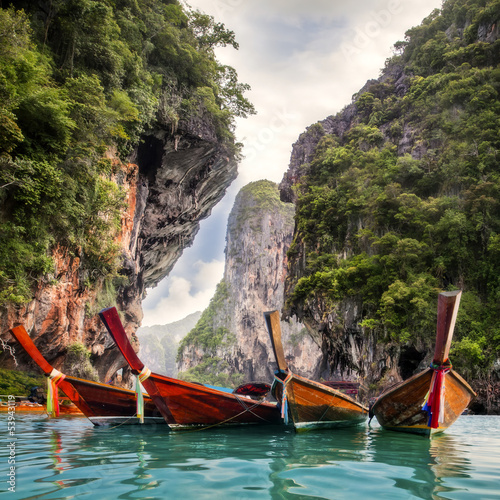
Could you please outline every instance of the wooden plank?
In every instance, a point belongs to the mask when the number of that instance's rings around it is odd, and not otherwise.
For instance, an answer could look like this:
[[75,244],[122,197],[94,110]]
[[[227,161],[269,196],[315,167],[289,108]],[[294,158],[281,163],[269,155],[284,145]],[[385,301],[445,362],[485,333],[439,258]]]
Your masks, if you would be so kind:
[[441,364],[446,361],[448,357],[452,339],[457,315],[462,291],[456,291],[439,293],[438,299],[437,328],[435,351],[433,361],[434,363]]
[[281,337],[280,316],[278,311],[268,311],[264,313],[266,325],[270,336],[272,346],[277,364],[279,370],[283,371],[287,371],[288,367],[285,358]]

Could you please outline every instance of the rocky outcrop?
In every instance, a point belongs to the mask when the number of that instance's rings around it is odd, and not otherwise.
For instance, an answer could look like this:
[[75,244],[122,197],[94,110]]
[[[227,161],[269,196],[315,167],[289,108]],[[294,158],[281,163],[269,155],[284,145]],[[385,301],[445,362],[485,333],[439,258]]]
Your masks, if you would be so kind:
[[[370,80],[352,97],[352,103],[348,105],[338,114],[329,116],[325,119],[309,126],[293,145],[289,166],[279,185],[280,197],[283,202],[294,203],[298,200],[294,186],[300,183],[301,179],[305,172],[304,166],[310,163],[322,138],[328,135],[332,135],[342,140],[345,134],[357,121],[359,117],[359,112],[357,101],[359,97],[375,88],[387,85],[391,93],[399,97],[403,96],[408,88],[408,80],[409,76],[402,65],[393,65],[377,80]],[[402,154],[412,151],[413,145],[411,129],[407,129],[399,142],[398,151]]]
[[[143,316],[141,304],[146,288],[153,287],[168,274],[185,248],[191,245],[199,228],[199,222],[210,214],[212,208],[223,196],[238,172],[233,155],[217,140],[210,122],[198,119],[187,123],[180,123],[175,132],[169,123],[159,124],[156,130],[147,135],[131,156],[129,163],[121,164],[110,151],[109,156],[115,162],[116,182],[126,192],[126,208],[123,213],[121,232],[117,241],[122,250],[123,265],[120,273],[127,284],[118,288],[117,306],[122,313],[125,326],[132,340],[136,340],[134,333],[140,325]],[[86,277],[80,269],[78,256],[71,255],[62,247],[54,251],[55,273],[39,282],[32,301],[25,306],[4,311],[0,317],[1,337],[10,342],[7,329],[19,323],[24,324],[44,356],[57,368],[62,368],[69,344],[77,342],[88,347],[92,354],[92,362],[102,380],[108,380],[126,364],[96,316],[100,308],[115,305],[116,296],[114,292],[108,294],[98,286],[91,288],[86,285]],[[16,351],[20,369],[32,366],[19,347]],[[3,354],[2,366],[14,367],[13,359]]]
[[[442,60],[432,59],[437,67],[425,66],[421,61],[429,61],[429,43],[425,43],[422,27],[417,27],[402,44],[418,54],[412,61],[411,56],[395,58],[387,64],[379,80],[371,80],[353,97],[353,101],[339,113],[308,127],[293,146],[289,167],[280,184],[280,196],[283,201],[297,203],[299,192],[308,192],[308,175],[315,167],[311,165],[319,146],[323,147],[322,140],[328,135],[329,145],[345,145],[344,136],[358,125],[373,127],[382,138],[380,142],[391,146],[398,156],[409,155],[415,160],[438,157],[442,145],[439,138],[430,133],[422,134],[422,130],[428,127],[431,133],[433,125],[425,122],[424,118],[435,113],[435,109],[420,109],[420,117],[410,119],[407,107],[402,106],[399,113],[389,114],[382,120],[377,120],[375,115],[366,112],[362,98],[375,98],[380,102],[389,97],[394,102],[407,96],[415,67],[415,58],[419,57],[420,69],[424,76],[439,74],[441,68],[444,75],[457,61],[452,61],[452,52],[445,54]],[[311,293],[306,304],[299,299],[293,304],[288,300],[284,317],[293,317],[304,323],[308,330],[319,333],[328,368],[335,377],[350,378],[359,375],[367,387],[372,386],[372,395],[428,366],[432,357],[429,346],[415,343],[399,344],[385,339],[383,344],[368,328],[363,328],[363,297],[353,296],[333,303]],[[470,19],[474,17],[473,8],[465,15],[466,6],[462,5],[464,16],[459,16],[461,24],[452,26],[443,31],[461,56],[460,63],[465,68],[484,65],[494,67],[498,64],[497,55],[498,39],[500,35],[497,11],[489,11],[473,24]],[[285,296],[289,300],[295,287],[305,275],[309,257],[321,258],[318,242],[308,233],[305,238],[296,228],[294,236],[294,247],[285,288]],[[490,413],[498,413],[498,368],[494,369],[488,380],[469,380],[479,394],[474,407]],[[451,11],[457,6],[451,2],[443,2],[443,10],[448,17],[438,18],[439,11],[422,23],[431,35],[446,28],[446,19],[453,17]],[[344,248],[336,248],[334,254],[344,260],[352,251],[346,238]],[[357,220],[355,231],[365,226],[363,220]],[[457,112],[462,103],[457,102],[450,113]],[[432,54],[443,55],[446,51],[441,49]],[[483,55],[482,59],[474,56],[475,50]],[[359,142],[358,149],[364,151],[363,144]],[[332,174],[331,186],[337,181]],[[437,93],[437,86],[432,91]],[[417,78],[424,79],[420,74]]]
[[176,356],[180,341],[184,338],[195,325],[200,318],[202,312],[198,311],[189,315],[184,319],[164,325],[157,325],[139,328],[136,333],[140,343],[139,357],[152,371],[163,374],[170,377],[176,377],[177,373]]
[[[287,271],[287,252],[292,240],[294,207],[279,200],[277,185],[269,181],[258,181],[245,186],[238,194],[228,220],[225,268],[223,281],[225,290],[218,301],[210,318],[211,338],[215,338],[217,332],[225,332],[218,345],[203,346],[195,336],[188,336],[189,341],[179,352],[179,371],[186,372],[201,363],[207,356],[221,360],[219,364],[229,376],[240,375],[242,380],[271,380],[275,366],[274,358],[263,315],[263,311],[283,308],[284,283]],[[311,334],[293,318],[282,322],[282,329],[285,352],[292,370],[305,376],[319,378],[324,374],[324,365],[319,337]]]

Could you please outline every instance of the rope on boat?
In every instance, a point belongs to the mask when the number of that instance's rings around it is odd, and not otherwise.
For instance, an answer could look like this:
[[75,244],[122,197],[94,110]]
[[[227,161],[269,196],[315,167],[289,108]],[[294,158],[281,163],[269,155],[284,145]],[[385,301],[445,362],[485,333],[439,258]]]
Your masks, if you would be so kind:
[[287,377],[283,380],[274,375],[274,382],[280,383],[283,387],[282,391],[281,412],[281,417],[284,421],[285,425],[289,423],[288,408],[288,403],[287,386],[293,375],[289,369]]
[[138,415],[136,414],[132,416],[131,416],[122,422],[114,426],[110,426],[109,428],[110,430],[118,428],[124,425],[128,424],[129,421],[134,418],[138,417]]
[[[255,415],[256,414],[251,411],[255,408],[261,405],[265,400],[258,401],[250,407],[246,407],[238,397],[239,396],[235,396],[236,398],[242,405],[244,409],[243,411],[223,421],[207,426],[200,427],[195,429],[187,429],[183,431],[176,431],[176,434],[188,433],[201,431],[216,427],[227,423],[231,421],[248,412],[249,412]],[[268,421],[260,417],[263,420]]]
[[60,410],[59,406],[58,391],[58,386],[64,379],[66,376],[54,368],[48,376],[47,381],[47,412],[50,416],[55,417],[59,417]]
[[[235,396],[238,401],[244,409],[243,411],[221,422],[216,423],[208,426],[201,426],[195,429],[186,429],[182,431],[174,431],[178,434],[194,432],[197,432],[208,429],[223,425],[231,421],[248,412],[252,413],[255,416],[265,421],[269,421],[251,411],[262,404],[264,400],[259,401],[254,404],[250,406],[246,406],[243,401],[237,396]],[[115,429],[126,424],[133,418],[139,417],[139,413],[135,415],[130,417],[126,420],[116,425],[108,428]],[[144,380],[148,377],[146,377],[142,380]]]
[[452,364],[448,361],[442,364],[431,363],[430,367],[433,371],[429,392],[427,394],[421,408],[429,414],[428,427],[435,429],[439,427],[439,424],[444,422],[445,398],[445,376],[452,368]]
[[144,366],[142,370],[137,377],[136,382],[136,389],[137,411],[137,416],[140,420],[140,423],[143,424],[144,422],[144,400],[141,385],[146,379],[150,377],[151,373],[152,373],[150,369]]

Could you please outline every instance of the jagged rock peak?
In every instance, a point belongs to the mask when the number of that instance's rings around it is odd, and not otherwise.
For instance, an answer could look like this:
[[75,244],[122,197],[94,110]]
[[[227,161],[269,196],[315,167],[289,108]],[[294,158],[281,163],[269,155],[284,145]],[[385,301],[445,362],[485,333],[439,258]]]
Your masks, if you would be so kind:
[[[277,184],[263,179],[245,186],[238,194],[228,220],[226,253],[224,277],[214,298],[197,325],[184,340],[179,351],[179,370],[189,376],[196,376],[200,381],[238,384],[241,380],[271,380],[275,366],[270,341],[264,324],[263,311],[283,308],[283,290],[287,266],[287,251],[291,243],[294,222],[293,218],[294,206],[280,202]],[[304,327],[293,319],[282,323],[283,335],[290,364],[297,372],[307,376],[319,376],[323,370],[321,350],[316,340],[310,336]]]

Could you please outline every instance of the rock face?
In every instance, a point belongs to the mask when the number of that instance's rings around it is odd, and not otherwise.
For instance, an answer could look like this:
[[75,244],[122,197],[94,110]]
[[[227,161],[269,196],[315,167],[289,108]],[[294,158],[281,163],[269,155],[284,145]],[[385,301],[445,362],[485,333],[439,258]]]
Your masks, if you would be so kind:
[[165,325],[157,325],[146,327],[140,327],[137,331],[137,337],[140,343],[140,349],[138,355],[145,365],[153,371],[171,377],[176,377],[177,373],[176,356],[178,348],[180,342],[189,332],[195,326],[201,315],[200,310],[181,320]]
[[[376,393],[396,383],[429,366],[433,356],[426,345],[407,346],[393,342],[381,344],[374,335],[360,326],[363,319],[362,297],[343,299],[334,305],[325,303],[320,299],[311,299],[306,307],[302,303],[287,304],[284,317],[293,317],[304,323],[309,330],[318,332],[322,340],[323,351],[329,369],[336,378],[352,378],[359,374],[366,387],[377,383]],[[411,68],[396,62],[388,66],[378,80],[371,80],[353,97],[353,101],[339,113],[308,127],[293,146],[289,167],[279,186],[281,200],[296,204],[298,189],[307,189],[307,172],[321,139],[328,135],[332,136],[336,144],[341,144],[346,133],[361,122],[363,111],[359,97],[368,92],[378,95],[384,86],[391,89],[391,95],[400,98],[404,97],[410,88]],[[393,120],[384,123],[378,127],[384,142],[391,143],[399,156],[410,155],[412,159],[419,160],[428,155],[439,154],[439,143],[434,139],[423,141],[415,139],[418,128],[421,124],[407,121],[405,116],[396,116]],[[478,411],[499,413],[498,396],[498,361],[495,369],[488,380],[469,380],[479,394],[474,404]],[[297,230],[294,235],[294,255],[290,262],[284,297],[290,297],[293,289],[305,274],[306,260],[311,250]],[[499,23],[487,20],[478,23],[476,36],[470,29],[468,35],[470,44],[468,48],[485,47],[487,43],[498,43]],[[463,26],[452,26],[446,32],[447,37],[456,36],[459,41],[470,24],[468,20]],[[338,252],[340,258],[344,258],[350,251],[347,247]],[[402,127],[396,134],[391,127],[396,125]]]
[[[321,121],[308,127],[305,132],[300,135],[298,139],[293,145],[289,166],[279,186],[281,200],[290,203],[295,203],[298,199],[293,187],[300,182],[303,171],[300,167],[311,162],[317,147],[321,139],[326,135],[332,135],[341,139],[355,122],[358,115],[358,111],[356,103],[357,97],[369,91],[371,87],[390,82],[394,89],[394,94],[401,98],[406,92],[408,87],[407,76],[404,66],[394,65],[381,76],[379,80],[369,80],[353,97],[353,102],[345,107],[338,115],[332,115]],[[412,151],[413,145],[411,138],[411,130],[407,130],[400,142],[398,152],[402,154]]]
[[[377,392],[407,378],[417,371],[425,369],[432,360],[432,353],[421,349],[407,348],[396,343],[380,344],[376,337],[363,330],[359,325],[363,318],[361,314],[362,308],[361,299],[346,299],[338,304],[332,309],[318,299],[305,310],[301,306],[287,307],[284,312],[286,317],[291,316],[298,318],[312,332],[317,332],[323,349],[323,355],[326,362],[325,372],[329,373],[328,378],[339,380],[360,380],[362,384],[361,396],[370,396],[374,394],[368,387],[376,382],[378,386]],[[348,130],[356,123],[357,111],[356,99],[371,87],[380,83],[392,82],[396,94],[403,96],[407,89],[405,82],[407,78],[402,67],[395,66],[378,80],[370,80],[353,98],[353,103],[344,108],[341,112],[307,128],[294,144],[291,155],[290,165],[279,186],[281,200],[294,204],[297,200],[295,187],[302,181],[301,174],[304,170],[301,166],[310,163],[321,139],[326,135],[332,135],[341,139]],[[290,264],[285,289],[285,297],[289,296],[294,286],[303,274],[306,260],[307,246],[295,236],[297,254]],[[426,152],[423,145],[414,143],[411,127],[406,127],[397,145],[399,154],[409,153],[415,158],[419,158]]]
[[[189,334],[179,352],[179,371],[185,372],[201,364],[208,358],[221,360],[218,364],[233,382],[254,380],[271,381],[275,367],[274,357],[263,317],[263,311],[283,308],[284,283],[287,270],[287,251],[292,241],[294,205],[282,203],[279,199],[277,185],[269,181],[258,181],[245,186],[238,194],[228,220],[225,268],[223,282],[225,291],[211,305],[213,310],[210,314],[210,337],[215,338],[217,332],[226,332],[218,345],[202,345],[199,337]],[[292,318],[282,322],[284,347],[291,369],[304,376],[318,378],[324,375],[324,364],[318,337],[313,338],[301,324]]]
[[[121,164],[114,158],[117,169],[116,182],[125,190],[127,207],[123,214],[121,234],[118,239],[123,254],[123,266],[121,273],[129,284],[119,288],[117,308],[122,311],[125,328],[133,339],[143,317],[141,303],[146,288],[153,287],[168,274],[184,249],[192,244],[201,220],[209,215],[213,207],[223,196],[227,188],[237,175],[237,166],[232,154],[216,139],[211,123],[199,120],[191,123],[181,123],[176,131],[172,132],[170,124],[160,124],[156,130],[147,136],[132,155],[128,164]],[[0,317],[2,338],[11,342],[7,329],[19,323],[24,324],[44,356],[57,368],[62,369],[68,345],[77,342],[88,347],[92,354],[91,360],[101,380],[109,380],[117,370],[124,366],[124,360],[103,327],[97,315],[100,308],[114,305],[114,294],[107,298],[104,290],[88,288],[79,267],[79,258],[66,252],[64,248],[57,248],[54,254],[56,267],[54,275],[39,283],[33,301],[24,307],[5,310]],[[21,369],[32,365],[19,347],[15,351]],[[14,367],[13,360],[5,354],[1,360],[3,366]]]

